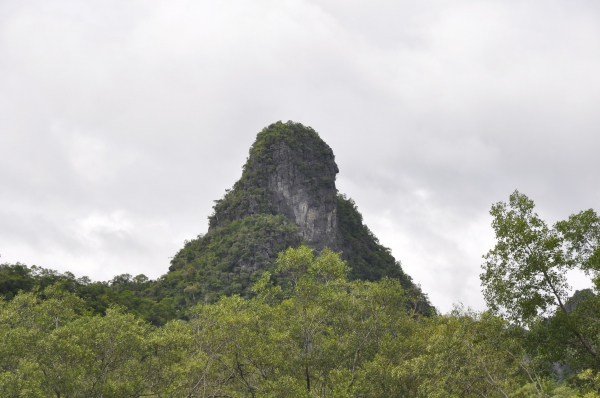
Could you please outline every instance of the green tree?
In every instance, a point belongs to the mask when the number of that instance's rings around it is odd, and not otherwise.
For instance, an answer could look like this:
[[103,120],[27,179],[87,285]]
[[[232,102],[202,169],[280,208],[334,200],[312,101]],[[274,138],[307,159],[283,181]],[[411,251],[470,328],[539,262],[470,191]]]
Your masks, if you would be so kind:
[[592,211],[584,212],[550,228],[534,211],[534,202],[516,190],[511,196],[508,204],[500,202],[492,206],[493,226],[497,241],[495,247],[486,254],[481,277],[485,299],[491,309],[506,316],[512,321],[532,328],[537,334],[537,342],[546,347],[553,347],[552,351],[557,352],[560,345],[564,354],[567,349],[577,351],[577,355],[572,355],[571,359],[577,361],[587,361],[589,365],[598,366],[597,354],[598,348],[598,316],[600,308],[595,294],[588,295],[586,300],[569,299],[570,288],[566,278],[566,271],[576,268],[587,271],[594,270],[598,243],[598,219]]
[[571,264],[581,269],[589,275],[591,274],[597,290],[600,290],[600,218],[594,210],[590,209],[568,217],[568,220],[557,222],[556,229],[561,233],[565,240],[567,257]]
[[[276,374],[283,375],[270,384],[272,396],[350,397],[355,396],[379,396],[386,386],[371,387],[373,366],[368,365],[393,344],[402,359],[416,354],[405,341],[413,339],[418,316],[413,317],[406,307],[406,293],[399,280],[385,278],[378,282],[348,281],[349,268],[337,253],[327,250],[317,257],[309,247],[302,246],[297,249],[289,249],[279,255],[277,272],[290,283],[268,288],[269,275],[265,276],[257,288],[259,294],[255,300],[271,302],[278,320],[274,329],[281,338],[278,343],[285,359],[280,365]],[[400,392],[392,387],[393,395]]]
[[427,341],[423,354],[410,361],[407,365],[396,368],[394,372],[400,376],[409,373],[416,374],[420,381],[416,396],[423,397],[506,397],[520,385],[521,379],[520,375],[523,369],[529,370],[523,360],[523,352],[518,334],[509,328],[506,321],[487,312],[478,313],[458,307],[450,314],[428,320]]

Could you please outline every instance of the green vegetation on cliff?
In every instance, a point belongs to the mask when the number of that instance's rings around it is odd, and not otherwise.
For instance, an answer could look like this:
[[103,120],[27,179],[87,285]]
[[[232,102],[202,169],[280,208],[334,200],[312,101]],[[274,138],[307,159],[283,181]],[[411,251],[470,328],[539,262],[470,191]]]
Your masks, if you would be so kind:
[[301,240],[296,226],[281,215],[256,214],[239,220],[235,220],[210,230],[207,234],[187,242],[171,261],[170,272],[161,277],[153,287],[153,296],[158,298],[173,297],[177,309],[182,312],[199,302],[213,302],[222,296],[236,294],[249,298],[252,294],[250,287],[260,276],[263,270],[272,270],[278,253],[290,247],[299,247]]

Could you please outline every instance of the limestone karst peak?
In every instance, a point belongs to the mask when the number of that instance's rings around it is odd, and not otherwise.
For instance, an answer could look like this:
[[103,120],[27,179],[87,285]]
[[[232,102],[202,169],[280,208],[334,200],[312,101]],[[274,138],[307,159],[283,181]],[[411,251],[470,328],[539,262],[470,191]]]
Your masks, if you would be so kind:
[[337,223],[337,208],[335,180],[338,170],[332,150],[312,128],[291,122],[277,122],[262,130],[251,148],[247,162],[244,167],[242,177],[215,207],[215,212],[210,218],[210,228],[221,226],[225,223],[240,219],[253,214],[280,214],[296,224],[303,239],[310,245],[318,250],[328,247],[334,250],[340,249],[340,235]]
[[251,147],[240,178],[214,206],[214,212],[209,218],[209,229],[206,234],[186,243],[171,261],[170,272],[165,280],[183,290],[192,283],[204,300],[211,301],[228,294],[252,295],[251,287],[264,271],[274,270],[278,253],[288,248],[306,244],[319,253],[326,247],[340,253],[350,268],[349,278],[373,281],[386,277],[399,279],[414,300],[419,311],[425,313],[433,311],[426,297],[403,271],[400,264],[365,225],[354,201],[338,193],[335,182],[338,169],[332,149],[324,142],[316,131],[299,123],[278,121],[260,131]]

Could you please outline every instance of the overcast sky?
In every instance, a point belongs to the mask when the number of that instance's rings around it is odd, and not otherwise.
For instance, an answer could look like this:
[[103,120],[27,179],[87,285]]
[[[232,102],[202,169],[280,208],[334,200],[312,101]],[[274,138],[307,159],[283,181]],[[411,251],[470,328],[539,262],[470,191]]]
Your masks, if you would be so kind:
[[0,1],[0,262],[21,262],[106,280],[119,273],[144,274],[154,279],[167,271],[169,260],[186,240],[206,231],[212,205],[238,178],[255,135],[271,122],[293,120],[313,127],[333,149],[339,166],[337,189],[355,199],[367,224],[443,312],[460,302],[478,309],[484,308],[479,279],[481,258],[494,244],[489,208],[518,189],[536,201],[539,214],[551,223],[586,208],[600,208],[600,2],[540,0],[465,1],[301,0],[85,0],[22,1]]

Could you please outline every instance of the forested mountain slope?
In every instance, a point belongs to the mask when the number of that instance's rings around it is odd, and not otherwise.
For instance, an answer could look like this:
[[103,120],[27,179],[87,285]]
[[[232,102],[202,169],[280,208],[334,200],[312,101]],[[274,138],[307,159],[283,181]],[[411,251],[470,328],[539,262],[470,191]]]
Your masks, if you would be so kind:
[[264,270],[272,270],[278,251],[305,243],[318,253],[326,247],[342,253],[342,257],[350,265],[350,279],[376,281],[384,277],[397,278],[410,293],[414,304],[423,313],[432,313],[433,309],[422,292],[403,271],[401,266],[362,221],[362,217],[353,201],[337,191],[335,181],[338,170],[332,150],[313,129],[294,122],[277,122],[262,130],[251,147],[241,177],[222,199],[215,201],[214,212],[209,218],[209,229],[207,234],[189,242],[174,256],[168,273],[156,284],[156,298],[161,299],[165,293],[177,298],[176,304],[187,306],[201,300],[213,301],[222,295],[239,294],[245,297],[253,295],[250,288]]

